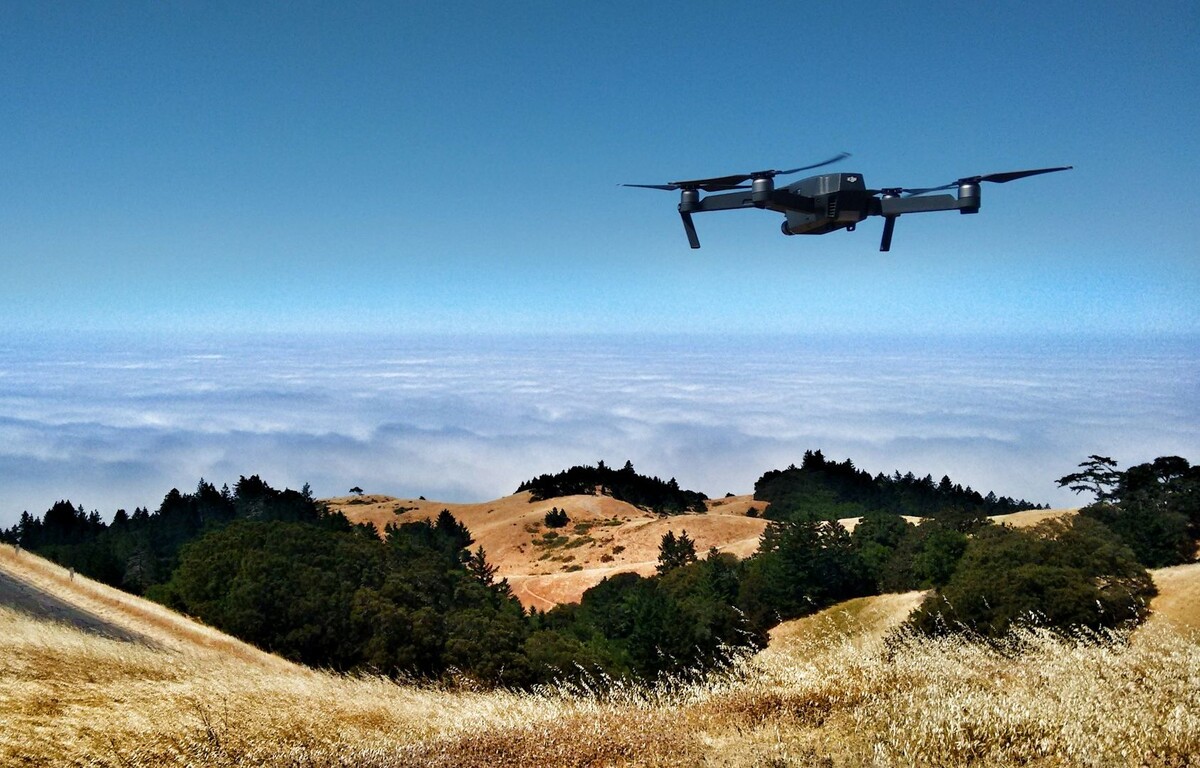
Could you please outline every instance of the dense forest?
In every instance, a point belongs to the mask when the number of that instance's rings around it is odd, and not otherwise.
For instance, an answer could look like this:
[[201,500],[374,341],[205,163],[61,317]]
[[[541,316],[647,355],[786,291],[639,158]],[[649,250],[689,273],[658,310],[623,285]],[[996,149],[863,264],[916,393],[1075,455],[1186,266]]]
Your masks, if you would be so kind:
[[[994,524],[985,513],[1025,503],[984,497],[946,482],[950,494],[916,526],[901,517],[927,501],[923,490],[896,504],[848,501],[848,486],[866,487],[851,462],[828,462],[817,452],[805,455],[805,467],[766,473],[757,486],[790,506],[769,523],[756,553],[743,561],[714,550],[700,554],[688,534],[663,536],[655,575],[619,574],[586,591],[580,603],[561,605],[547,612],[524,610],[463,525],[445,510],[435,520],[389,525],[382,533],[327,510],[309,491],[275,490],[255,475],[219,490],[203,479],[192,494],[171,490],[156,511],[117,512],[111,523],[64,500],[38,518],[27,514],[2,537],[102,581],[147,596],[275,653],[314,666],[510,686],[581,676],[597,681],[695,675],[729,662],[733,650],[762,648],[772,626],[848,598],[885,592],[930,589],[930,596],[909,622],[913,630],[930,633],[967,632],[983,638],[1000,636],[1016,621],[1036,620],[1058,628],[1114,626],[1143,620],[1155,588],[1145,568],[1189,562],[1200,537],[1200,468],[1170,456],[1120,472],[1110,458],[1093,456],[1059,483],[1097,496],[1078,516],[1022,530]],[[868,478],[893,502],[908,489],[932,485],[903,478]],[[862,519],[851,533],[827,515],[849,509],[861,503]],[[555,477],[592,478],[635,474],[574,467]],[[667,506],[663,496],[644,495],[648,507]]]
[[575,495],[606,495],[658,514],[702,513],[706,511],[706,494],[681,489],[674,477],[667,481],[638,474],[628,460],[621,470],[613,470],[601,461],[595,466],[575,466],[553,475],[545,474],[523,483],[517,488],[517,492],[531,491],[531,500],[536,501]]

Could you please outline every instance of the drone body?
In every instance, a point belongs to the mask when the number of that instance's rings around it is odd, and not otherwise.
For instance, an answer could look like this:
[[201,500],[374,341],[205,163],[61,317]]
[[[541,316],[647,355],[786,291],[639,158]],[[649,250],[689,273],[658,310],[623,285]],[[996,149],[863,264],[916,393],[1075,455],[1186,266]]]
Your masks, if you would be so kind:
[[[962,178],[943,186],[917,189],[899,188],[868,189],[862,175],[857,173],[826,174],[809,177],[780,188],[775,188],[774,177],[835,163],[850,155],[844,153],[817,164],[789,170],[770,170],[751,173],[654,185],[629,184],[624,186],[681,191],[681,199],[678,208],[691,248],[700,248],[692,213],[749,208],[771,210],[785,215],[781,228],[784,235],[823,234],[842,229],[853,231],[860,222],[871,216],[881,216],[885,219],[880,251],[890,250],[896,219],[901,215],[922,212],[957,210],[963,214],[977,213],[980,207],[982,182],[1003,183],[1024,177],[1065,170],[1072,166],[1009,172]],[[923,197],[926,193],[955,188],[957,193]],[[701,197],[701,192],[719,193]]]

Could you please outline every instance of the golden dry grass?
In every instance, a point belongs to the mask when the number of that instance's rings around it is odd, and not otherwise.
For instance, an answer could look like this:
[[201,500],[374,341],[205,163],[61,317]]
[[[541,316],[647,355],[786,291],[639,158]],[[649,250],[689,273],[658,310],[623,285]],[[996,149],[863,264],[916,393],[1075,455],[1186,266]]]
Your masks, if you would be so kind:
[[1044,510],[1026,510],[1009,514],[989,517],[992,521],[998,524],[1005,524],[1015,528],[1026,528],[1035,526],[1048,519],[1066,518],[1074,515],[1078,512],[1078,508],[1059,508]]
[[[455,690],[307,670],[281,661],[265,664],[253,653],[237,653],[185,628],[175,635],[161,628],[154,647],[106,639],[0,608],[0,765],[158,766],[163,765],[365,766],[632,766],[889,765],[1182,766],[1200,762],[1200,638],[1179,628],[1168,611],[1132,635],[1068,640],[1027,632],[1020,657],[964,641],[905,638],[889,643],[883,638],[919,594],[857,600],[778,631],[770,650],[738,663],[730,674],[699,684],[616,688],[604,694],[564,686],[529,692]],[[1155,607],[1179,605],[1200,580],[1200,564],[1169,570]],[[55,592],[66,601],[86,599],[77,580]],[[137,611],[112,614],[117,622]]]
[[[842,518],[837,521],[848,531],[852,533],[862,519],[861,515],[856,517]],[[901,515],[902,519],[913,525],[918,525],[925,519],[917,516]]]
[[52,562],[25,551],[18,553],[11,545],[0,546],[0,570],[41,591],[54,596],[99,619],[110,623],[170,651],[207,650],[224,657],[233,657],[250,664],[271,668],[290,667],[290,663],[157,604],[79,575],[73,575],[66,569]]
[[1152,571],[1155,584],[1160,593],[1151,603],[1154,614],[1153,619],[1167,621],[1179,628],[1200,633],[1200,563],[1192,563]]
[[[524,606],[545,610],[563,602],[578,602],[584,592],[607,577],[622,572],[655,573],[661,537],[669,531],[677,535],[686,530],[701,554],[711,546],[744,558],[756,551],[766,521],[746,515],[750,506],[765,507],[747,495],[710,501],[708,514],[662,517],[607,496],[576,495],[531,503],[528,491],[495,500],[474,504],[458,504],[376,495],[338,497],[324,500],[331,508],[342,512],[354,523],[369,522],[381,530],[388,524],[433,519],[446,508],[471,531],[476,546],[482,546],[501,578],[507,578]],[[567,511],[570,523],[555,533],[566,540],[549,547],[545,543],[544,515],[554,507]]]
[[842,636],[858,644],[878,641],[904,621],[911,612],[917,608],[927,593],[920,590],[901,594],[890,594],[852,599],[835,605],[810,616],[785,622],[770,631],[770,647],[765,653],[772,653],[782,649],[792,653],[810,645],[823,646],[829,636]]

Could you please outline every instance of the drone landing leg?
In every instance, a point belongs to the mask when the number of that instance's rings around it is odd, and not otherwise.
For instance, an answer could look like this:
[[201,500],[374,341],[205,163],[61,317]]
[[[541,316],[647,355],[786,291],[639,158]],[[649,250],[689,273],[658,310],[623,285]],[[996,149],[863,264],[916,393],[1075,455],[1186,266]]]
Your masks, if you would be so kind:
[[680,211],[680,215],[686,232],[690,247],[693,249],[699,249],[700,245],[695,227],[690,212]]
[[891,244],[896,220],[899,216],[885,216],[885,222],[880,247],[880,252],[886,252],[890,251]]

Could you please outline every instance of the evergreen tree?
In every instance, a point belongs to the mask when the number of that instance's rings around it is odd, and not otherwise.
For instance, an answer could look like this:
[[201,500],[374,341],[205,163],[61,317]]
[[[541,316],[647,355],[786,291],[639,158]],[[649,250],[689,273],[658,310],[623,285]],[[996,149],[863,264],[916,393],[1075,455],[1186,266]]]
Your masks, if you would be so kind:
[[1076,493],[1091,492],[1096,502],[1103,502],[1112,498],[1113,490],[1120,478],[1120,473],[1116,468],[1116,463],[1112,458],[1098,455],[1090,455],[1087,460],[1079,464],[1081,471],[1064,476],[1057,481],[1059,487],[1068,487]]
[[1129,546],[1144,566],[1155,568],[1190,562],[1194,559],[1197,536],[1200,532],[1200,468],[1190,466],[1189,462],[1178,456],[1160,457],[1151,462],[1133,466],[1123,472],[1116,470],[1116,463],[1108,457],[1093,456],[1080,465],[1085,471],[1061,478],[1059,483],[1079,492],[1091,491],[1097,500],[1083,508],[1080,514],[1105,524]]
[[569,518],[565,510],[561,510],[554,506],[550,511],[545,514],[544,519],[544,523],[547,528],[555,529],[564,527],[569,523]]
[[660,543],[659,554],[656,568],[658,573],[662,574],[674,569],[685,566],[697,560],[694,540],[690,538],[685,529],[677,538],[671,530],[662,536]]

